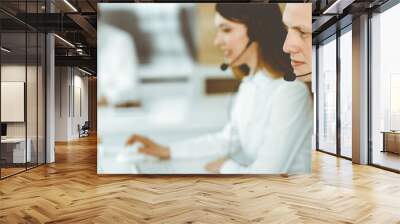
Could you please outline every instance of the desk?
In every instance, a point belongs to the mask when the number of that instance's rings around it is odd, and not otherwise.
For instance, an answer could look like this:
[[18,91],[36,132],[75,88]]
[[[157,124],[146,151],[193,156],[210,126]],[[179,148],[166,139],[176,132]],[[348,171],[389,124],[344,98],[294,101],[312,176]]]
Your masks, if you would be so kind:
[[157,159],[144,158],[141,154],[132,152],[124,157],[124,161],[118,161],[118,154],[123,151],[126,140],[133,134],[138,133],[146,136],[161,144],[167,145],[171,143],[213,132],[220,131],[228,121],[230,105],[232,104],[232,96],[229,94],[207,95],[196,94],[192,92],[193,86],[177,83],[169,84],[149,84],[141,87],[141,94],[144,104],[139,108],[122,108],[102,107],[98,108],[98,117],[103,118],[98,123],[98,137],[101,143],[97,147],[97,157],[98,161],[97,170],[99,174],[135,174],[139,173],[143,174],[156,173],[158,174],[185,173],[195,174],[208,172],[203,168],[205,164],[215,158],[209,158],[190,160],[182,160],[160,161]]
[[205,169],[205,165],[219,157],[212,156],[190,159],[183,159],[161,160],[154,157],[135,152],[131,152],[123,153],[121,158],[119,155],[124,150],[124,146],[106,146],[99,144],[97,148],[98,152],[97,169],[98,174],[205,174],[210,173]]
[[[28,141],[26,153],[25,155],[25,138],[7,138],[5,139],[1,139],[2,149],[2,155],[3,157],[3,152],[7,152],[5,153],[7,156],[8,152],[6,151],[10,151],[10,154],[12,154],[12,159],[11,161],[11,156],[7,159],[6,157],[6,161],[12,163],[20,163],[31,162],[31,146],[32,142],[30,138],[27,138],[27,143]],[[13,146],[10,150],[9,146]],[[25,161],[25,158],[27,158],[27,161]]]
[[390,152],[398,154],[400,154],[400,131],[384,131],[380,132],[383,133],[383,148],[382,152]]

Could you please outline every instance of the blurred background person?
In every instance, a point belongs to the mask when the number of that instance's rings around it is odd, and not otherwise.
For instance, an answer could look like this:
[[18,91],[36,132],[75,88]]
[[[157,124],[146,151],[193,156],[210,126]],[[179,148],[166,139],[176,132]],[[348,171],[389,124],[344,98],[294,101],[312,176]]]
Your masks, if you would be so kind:
[[139,105],[140,100],[138,90],[138,80],[137,73],[138,71],[136,50],[136,46],[130,35],[126,32],[114,26],[107,24],[103,24],[98,28],[99,32],[112,33],[112,36],[100,35],[98,39],[98,48],[99,52],[98,63],[99,76],[101,77],[99,80],[99,102],[100,106],[107,105],[124,107],[135,106]]
[[222,70],[230,67],[238,77],[244,77],[231,112],[231,116],[229,121],[221,132],[206,135],[172,144],[168,146],[159,144],[141,135],[133,135],[127,141],[128,145],[138,142],[143,144],[138,151],[163,159],[194,159],[213,155],[217,159],[204,165],[210,173],[298,173],[310,171],[311,154],[312,106],[307,87],[300,81],[289,82],[285,81],[294,79],[288,56],[281,51],[286,35],[286,31],[281,21],[282,16],[278,5],[266,4],[253,5],[249,4],[216,4],[215,24],[218,29],[214,44],[223,50],[225,61],[221,66]]

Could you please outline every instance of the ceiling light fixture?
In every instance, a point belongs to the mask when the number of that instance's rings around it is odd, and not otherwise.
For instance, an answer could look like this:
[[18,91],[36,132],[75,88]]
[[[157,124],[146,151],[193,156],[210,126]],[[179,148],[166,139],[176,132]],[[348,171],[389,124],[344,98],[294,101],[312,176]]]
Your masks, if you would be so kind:
[[67,1],[69,0],[64,0],[64,1],[74,12],[78,12],[78,10],[69,2]]
[[354,2],[354,0],[337,0],[327,8],[322,14],[324,15],[328,15],[328,14],[332,15],[336,14],[337,15],[342,14],[344,9],[350,5],[350,4]]
[[90,76],[92,76],[92,74],[87,71],[82,69],[78,67],[78,71],[79,70],[84,73]]
[[1,51],[3,51],[7,53],[10,53],[12,51],[4,47],[1,47]]
[[74,45],[65,39],[60,36],[56,34],[53,35],[65,43],[73,48],[75,48],[75,45]]

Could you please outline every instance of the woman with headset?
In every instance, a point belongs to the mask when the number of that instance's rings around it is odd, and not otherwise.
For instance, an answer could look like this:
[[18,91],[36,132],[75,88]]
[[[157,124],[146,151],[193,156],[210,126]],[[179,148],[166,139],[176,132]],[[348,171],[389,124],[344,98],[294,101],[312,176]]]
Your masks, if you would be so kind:
[[232,174],[249,173],[253,174],[257,173],[270,174],[302,173],[310,171],[311,160],[312,103],[307,87],[303,82],[295,81],[295,76],[292,71],[289,56],[282,51],[287,32],[281,22],[282,17],[278,4],[251,4],[217,3],[216,7],[215,24],[218,29],[214,44],[222,50],[225,60],[221,67],[222,71],[230,67],[235,75],[242,78],[229,121],[222,131],[175,143],[168,146],[161,145],[143,136],[134,135],[127,140],[128,145],[138,142],[144,144],[138,151],[163,159],[190,159],[211,156],[218,158],[207,164],[205,168],[211,173],[227,173]]

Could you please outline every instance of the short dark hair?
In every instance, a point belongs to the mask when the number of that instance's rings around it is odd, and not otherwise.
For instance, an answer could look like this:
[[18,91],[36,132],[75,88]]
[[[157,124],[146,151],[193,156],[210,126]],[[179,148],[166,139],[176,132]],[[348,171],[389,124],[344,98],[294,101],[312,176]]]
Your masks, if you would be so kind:
[[293,73],[290,62],[290,57],[288,54],[284,53],[282,48],[287,35],[287,31],[282,21],[282,14],[278,4],[270,4],[262,3],[258,4],[246,3],[217,3],[215,8],[218,13],[227,20],[244,24],[247,28],[248,38],[258,43],[259,47],[259,55],[261,59],[261,65],[276,76],[282,77],[286,74]]

